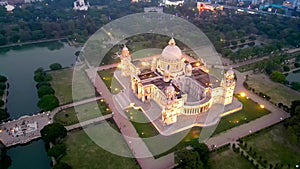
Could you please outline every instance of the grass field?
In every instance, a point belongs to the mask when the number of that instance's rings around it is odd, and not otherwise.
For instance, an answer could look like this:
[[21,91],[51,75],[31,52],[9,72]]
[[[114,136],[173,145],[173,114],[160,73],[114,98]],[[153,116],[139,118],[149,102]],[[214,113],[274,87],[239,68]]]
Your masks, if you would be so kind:
[[[100,100],[97,104],[94,102],[81,105],[76,107],[76,112],[74,107],[63,110],[58,113],[54,116],[54,121],[55,121],[62,124],[66,126],[68,125],[72,125],[78,123],[79,121],[78,119],[80,119],[80,121],[85,121],[91,119],[105,115],[109,114],[111,113],[110,109],[107,106],[104,100]],[[99,111],[100,109],[100,113]]]
[[149,122],[148,118],[144,115],[144,113],[139,110],[132,109],[128,109],[127,111],[126,109],[126,114],[128,118],[131,122],[135,128],[140,137],[143,138],[153,137],[159,134],[158,132],[153,125]]
[[110,69],[104,70],[101,71],[98,71],[98,74],[101,78],[105,84],[108,89],[109,89],[112,94],[117,94],[120,90],[124,89],[123,88],[119,82],[114,78],[113,79],[113,75],[116,69],[114,68]]
[[243,108],[242,110],[224,117],[222,117],[214,134],[217,134],[237,126],[247,123],[265,115],[270,113],[269,111],[265,109],[260,107],[260,105],[251,100],[246,98],[247,97],[242,97],[238,95],[236,98],[243,104]]
[[[73,76],[73,68],[68,68],[66,69],[59,70],[55,71],[52,71],[48,72],[52,77],[51,85],[55,92],[56,97],[59,99],[61,105],[75,101],[81,100],[86,98],[90,98],[94,96],[95,96],[95,94],[94,89],[85,73],[81,71],[76,72],[78,73],[76,77],[74,79]],[[74,87],[79,88],[80,85],[80,89],[76,90],[76,96],[73,97],[72,92],[72,87]],[[73,86],[72,82],[73,82],[77,84]]]
[[221,152],[216,152],[212,153],[211,158],[211,169],[254,169],[255,167],[243,157],[242,156],[238,154],[233,152],[233,151],[229,149]]
[[300,98],[300,93],[285,86],[281,84],[273,82],[266,76],[262,74],[257,74],[253,75],[250,75],[247,82],[249,86],[250,87],[254,89],[255,89],[256,92],[261,92],[271,97],[270,101],[271,101],[277,104],[279,103],[283,103],[285,105],[290,106],[292,101],[295,100],[297,99],[295,98]]
[[270,163],[273,164],[274,167],[276,163],[284,164],[283,168],[286,169],[289,163],[293,169],[296,165],[300,165],[300,145],[291,141],[287,131],[285,127],[281,124],[280,124],[273,127],[272,128],[261,132],[248,138],[243,139],[248,144],[248,148],[250,145],[256,153],[260,155]]
[[[215,135],[230,129],[241,125],[270,113],[268,110],[260,108],[258,104],[253,101],[249,99],[237,96],[238,100],[242,102],[243,106],[243,110],[227,116],[223,117],[217,127],[213,135]],[[153,125],[152,125],[144,114],[144,113],[138,110],[130,109],[126,114],[131,121],[137,132],[141,138],[147,138],[156,136],[159,134]],[[177,150],[180,150],[187,146],[188,142],[189,142],[195,139],[198,139],[201,132],[202,128],[198,127],[194,127],[188,131],[184,131],[180,134],[167,137],[163,136],[160,136],[161,141],[160,145],[167,140],[175,140],[181,134],[185,135],[178,144],[169,150],[161,154],[154,156],[157,158]],[[146,139],[144,141],[148,147],[150,151],[154,154],[160,150],[155,146],[154,146],[153,142]]]
[[[85,131],[94,136],[93,138],[102,141],[106,141],[100,139],[110,139],[108,146],[112,147],[116,150],[123,152],[130,153],[129,149],[127,145],[121,136],[117,136],[109,134],[111,129],[117,127],[113,124],[109,125],[102,124],[92,125],[84,130],[74,131],[66,137],[65,142],[67,146],[67,154],[60,160],[67,163],[73,167],[71,168],[78,169],[94,169],[98,168],[113,169],[138,169],[139,167],[135,159],[119,156],[111,153],[103,149],[92,140],[85,132]],[[107,134],[110,136],[103,137],[105,130],[107,130]]]

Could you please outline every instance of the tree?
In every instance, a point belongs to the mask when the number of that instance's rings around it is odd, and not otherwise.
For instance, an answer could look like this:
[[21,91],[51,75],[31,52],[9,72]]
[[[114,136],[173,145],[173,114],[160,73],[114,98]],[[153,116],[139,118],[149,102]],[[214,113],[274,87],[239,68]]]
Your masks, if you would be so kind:
[[59,162],[55,164],[52,169],[71,169],[73,168],[66,163],[62,162]]
[[231,41],[231,44],[235,46],[236,44],[237,46],[237,41]]
[[2,121],[8,118],[9,116],[9,115],[5,110],[1,109],[0,110],[0,121]]
[[43,110],[46,111],[51,111],[55,108],[59,106],[59,100],[55,97],[57,96],[51,95],[44,95],[38,102],[38,107]]
[[290,67],[286,65],[284,65],[283,68],[284,71],[287,72],[285,71],[290,71]]
[[7,150],[3,144],[1,142],[0,145],[0,168],[3,169],[8,169],[11,165],[12,161],[11,159],[7,154]]
[[2,82],[0,82],[0,88],[1,90],[5,90],[6,88],[6,84]]
[[38,89],[43,86],[49,86],[50,88],[51,84],[49,82],[43,81],[41,82],[40,82],[36,84],[36,88]]
[[202,143],[198,143],[200,142],[196,139],[192,141],[191,142],[191,146],[192,146],[194,151],[197,152],[200,158],[203,163],[204,168],[209,168],[209,163],[210,153],[209,149],[206,144]]
[[55,145],[49,149],[47,154],[49,155],[47,156],[51,156],[55,158],[55,159],[59,159],[57,158],[61,157],[66,154],[66,145],[62,143],[61,144],[57,144]]
[[296,62],[295,64],[294,62],[294,66],[297,68],[300,67],[300,62]]
[[51,86],[43,85],[45,86],[40,86],[42,87],[38,88],[38,97],[40,98],[46,95],[52,95],[56,92],[54,90]]
[[4,104],[4,101],[2,100],[0,100],[0,106],[1,108]]
[[59,63],[54,63],[52,64],[48,67],[52,70],[58,70],[62,69],[62,65]]
[[50,124],[44,127],[40,132],[42,137],[45,142],[50,143],[48,142],[56,143],[57,138],[58,139],[61,139],[65,137],[67,135],[67,131],[65,127],[62,125],[58,123],[54,123]]
[[271,80],[279,83],[283,83],[287,80],[286,79],[285,75],[278,71],[274,71],[273,73],[272,71],[271,77],[270,75]]
[[291,106],[290,110],[291,116],[294,116],[300,114],[300,100],[295,100],[294,102],[293,100]]
[[4,83],[5,82],[7,81],[7,77],[6,77],[2,75],[0,75],[0,82]]
[[176,153],[176,161],[178,162],[178,166],[175,168],[182,169],[204,169],[203,165],[197,152],[196,152],[189,150],[185,150],[187,149],[180,151]]

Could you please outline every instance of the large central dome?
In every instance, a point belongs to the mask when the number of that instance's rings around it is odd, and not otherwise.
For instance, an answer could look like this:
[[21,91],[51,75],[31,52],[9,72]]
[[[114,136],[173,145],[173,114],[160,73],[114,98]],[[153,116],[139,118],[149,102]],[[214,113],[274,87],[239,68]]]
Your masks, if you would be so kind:
[[173,38],[169,41],[169,45],[164,48],[161,55],[160,59],[164,61],[177,61],[182,59],[182,53],[180,49],[176,44],[174,39]]

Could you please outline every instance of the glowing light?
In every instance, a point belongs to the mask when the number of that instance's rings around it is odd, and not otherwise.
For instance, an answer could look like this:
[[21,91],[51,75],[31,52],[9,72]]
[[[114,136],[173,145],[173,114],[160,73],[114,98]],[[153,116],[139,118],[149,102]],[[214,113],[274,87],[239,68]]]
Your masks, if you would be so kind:
[[246,94],[243,92],[241,92],[240,95],[242,97],[246,97]]
[[264,105],[260,104],[260,108],[264,109],[266,107]]
[[0,134],[2,131],[3,130],[0,130]]
[[104,99],[102,99],[99,101],[104,102]]
[[196,62],[198,63],[195,64],[197,67],[200,66],[200,62]]

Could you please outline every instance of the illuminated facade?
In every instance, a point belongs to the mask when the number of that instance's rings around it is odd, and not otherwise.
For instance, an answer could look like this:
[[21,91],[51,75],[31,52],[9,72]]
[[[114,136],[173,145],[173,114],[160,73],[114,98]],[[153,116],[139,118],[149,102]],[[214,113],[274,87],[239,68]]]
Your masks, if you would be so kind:
[[74,3],[73,9],[75,10],[86,11],[87,11],[90,6],[88,1],[86,4],[84,0],[76,0]]
[[144,103],[147,103],[153,101],[158,104],[161,109],[161,119],[164,125],[170,125],[176,123],[179,116],[189,116],[196,115],[207,112],[212,106],[214,104],[228,105],[232,103],[233,99],[233,94],[236,84],[235,76],[233,71],[229,70],[224,74],[224,78],[220,80],[208,74],[208,70],[203,62],[194,59],[182,53],[181,49],[177,46],[174,39],[172,38],[167,46],[165,47],[160,55],[152,57],[146,61],[132,60],[129,50],[125,45],[122,51],[120,68],[121,68],[121,76],[130,78],[130,90],[136,98]]

